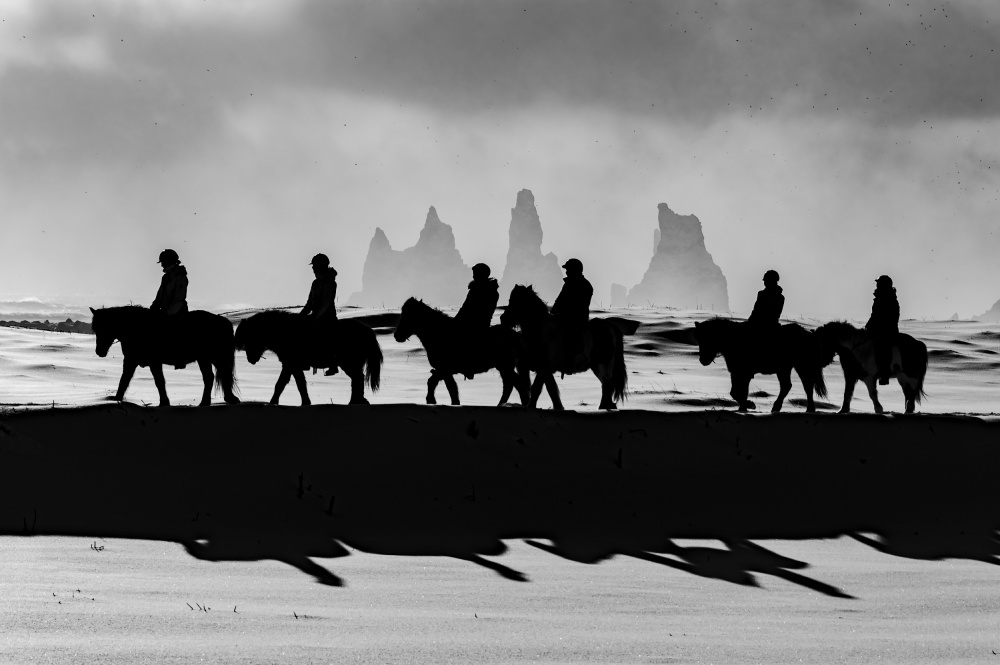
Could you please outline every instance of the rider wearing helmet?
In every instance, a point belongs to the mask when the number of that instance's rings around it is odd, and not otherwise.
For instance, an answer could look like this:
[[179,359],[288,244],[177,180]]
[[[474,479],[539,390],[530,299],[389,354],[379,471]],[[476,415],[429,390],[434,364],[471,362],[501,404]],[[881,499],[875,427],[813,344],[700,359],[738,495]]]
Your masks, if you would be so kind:
[[592,285],[583,275],[583,266],[580,260],[572,258],[562,265],[567,275],[564,279],[564,284],[551,309],[551,313],[557,317],[564,331],[568,354],[572,358],[584,351],[583,333],[588,323],[590,305],[593,293]]
[[484,330],[489,328],[499,299],[498,284],[496,279],[490,277],[491,270],[487,264],[479,263],[472,267],[473,279],[468,286],[469,293],[455,318],[456,322],[470,329]]
[[876,281],[871,315],[865,327],[874,343],[874,349],[875,359],[878,370],[878,377],[880,385],[888,385],[891,368],[892,354],[892,347],[898,333],[898,325],[900,310],[895,288],[890,277],[882,274]]
[[188,309],[186,298],[188,283],[187,272],[185,267],[181,265],[177,252],[172,249],[166,249],[159,253],[158,262],[162,266],[163,274],[159,288],[150,309],[168,315],[186,313]]
[[[337,288],[336,277],[338,272],[331,267],[329,258],[325,254],[319,253],[312,258],[310,263],[315,277],[311,285],[307,301],[300,314],[311,317],[317,321],[321,330],[321,337],[328,339],[333,335],[333,327],[337,320],[336,306],[335,304]],[[331,358],[325,375],[329,376],[338,373],[336,358]]]
[[784,299],[782,288],[778,285],[779,275],[775,270],[767,270],[763,277],[765,288],[759,291],[754,307],[748,319],[750,323],[760,330],[768,330],[780,328],[780,317],[783,309]]

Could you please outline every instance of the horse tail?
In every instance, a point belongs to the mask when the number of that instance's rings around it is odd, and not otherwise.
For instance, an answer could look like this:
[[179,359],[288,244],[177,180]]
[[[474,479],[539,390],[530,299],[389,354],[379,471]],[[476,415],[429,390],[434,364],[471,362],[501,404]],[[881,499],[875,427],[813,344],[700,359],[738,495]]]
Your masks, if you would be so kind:
[[917,384],[914,398],[916,403],[920,403],[922,398],[928,396],[924,390],[924,381],[929,362],[926,344],[916,339],[917,356],[915,359],[917,363],[917,377],[916,375]]
[[380,386],[380,378],[381,368],[383,361],[383,354],[375,333],[369,329],[368,332],[369,337],[366,342],[367,346],[367,355],[365,365],[365,380],[373,392],[378,391]]
[[609,328],[614,340],[614,355],[612,369],[612,397],[615,403],[619,401],[627,398],[627,372],[624,357],[624,349],[623,336],[621,330],[612,324]]
[[828,393],[823,373],[823,368],[821,364],[817,364],[814,380],[814,390],[817,396],[821,398],[827,398]]

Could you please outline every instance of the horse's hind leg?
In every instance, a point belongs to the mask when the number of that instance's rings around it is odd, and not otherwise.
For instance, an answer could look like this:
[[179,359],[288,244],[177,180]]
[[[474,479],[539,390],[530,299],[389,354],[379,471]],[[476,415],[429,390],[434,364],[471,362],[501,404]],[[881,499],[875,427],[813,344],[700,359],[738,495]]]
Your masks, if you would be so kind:
[[304,372],[300,369],[294,369],[292,372],[292,376],[295,380],[296,386],[300,394],[302,406],[311,406],[311,401],[308,395],[307,386]]
[[497,406],[502,406],[508,402],[514,387],[514,384],[517,378],[512,368],[508,367],[504,367],[500,372],[503,386],[501,398]]
[[117,401],[123,401],[128,387],[137,367],[135,363],[126,361],[123,366],[123,369],[117,392],[114,399]]
[[197,362],[202,375],[204,385],[202,399],[199,405],[203,407],[211,405],[211,393],[214,376],[213,369],[210,361],[199,359]]
[[437,404],[435,394],[436,388],[441,379],[441,378],[435,370],[431,370],[431,375],[427,382],[428,390],[426,398],[426,404]]
[[351,396],[349,404],[369,404],[369,402],[364,396],[364,374],[361,367],[351,367],[349,371],[348,368],[341,365],[345,372],[351,379]]
[[603,369],[603,366],[594,371],[594,372],[601,382],[602,394],[601,401],[598,408],[604,410],[614,410],[618,408],[613,399],[613,390],[612,379],[610,371],[606,373],[599,371]]
[[559,411],[564,410],[564,406],[561,400],[559,389],[554,375],[550,374],[544,379],[544,384],[547,390],[553,405],[553,409]]
[[915,410],[915,400],[917,392],[910,379],[904,375],[898,375],[898,381],[903,391],[905,400],[905,414],[913,414]]
[[845,374],[845,388],[842,409],[838,412],[842,414],[850,413],[851,407],[851,403],[857,380],[856,378],[848,377]]
[[451,404],[456,406],[460,404],[458,387],[453,375],[448,374],[444,376],[444,381],[451,399]]
[[159,406],[164,407],[170,406],[170,404],[165,387],[165,381],[161,364],[151,364],[149,367],[160,398]]

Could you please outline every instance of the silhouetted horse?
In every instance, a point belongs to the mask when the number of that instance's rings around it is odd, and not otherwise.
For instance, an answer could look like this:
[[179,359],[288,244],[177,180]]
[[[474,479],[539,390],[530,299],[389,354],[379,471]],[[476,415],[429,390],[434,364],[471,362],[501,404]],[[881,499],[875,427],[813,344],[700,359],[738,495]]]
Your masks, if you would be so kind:
[[205,311],[194,311],[169,317],[140,306],[124,306],[97,309],[92,309],[92,327],[96,337],[96,352],[99,357],[105,357],[116,339],[120,341],[124,358],[123,370],[115,400],[121,401],[138,366],[149,367],[159,394],[159,406],[169,406],[162,365],[173,365],[179,368],[191,362],[197,362],[204,380],[204,388],[200,406],[210,406],[214,365],[216,386],[223,390],[225,402],[236,405],[240,400],[236,397],[235,350],[232,322],[224,317]]
[[755,374],[777,374],[780,389],[771,412],[779,412],[791,387],[791,372],[794,367],[807,394],[807,412],[815,411],[813,391],[821,398],[827,395],[822,369],[832,358],[832,353],[824,363],[819,342],[813,333],[794,323],[780,326],[776,339],[762,341],[759,333],[749,323],[723,318],[714,318],[695,324],[695,338],[698,344],[700,361],[704,366],[710,365],[719,354],[723,356],[731,376],[731,395],[739,406],[739,411],[744,412],[750,405],[748,400],[749,384]]
[[531,407],[536,405],[543,386],[547,389],[555,410],[563,409],[554,373],[571,374],[591,370],[601,382],[603,390],[599,409],[617,409],[616,403],[625,398],[627,390],[627,377],[624,359],[622,331],[616,323],[597,319],[589,320],[583,333],[584,341],[582,353],[570,358],[567,352],[565,334],[559,319],[550,313],[546,304],[535,292],[531,286],[517,285],[512,289],[508,305],[501,316],[501,325],[520,327],[528,350],[528,365],[536,374],[531,390]]
[[506,404],[516,387],[522,404],[529,402],[528,375],[524,342],[516,332],[500,326],[493,326],[480,333],[470,332],[450,316],[414,298],[410,298],[404,303],[394,336],[397,342],[403,342],[416,334],[425,350],[432,370],[428,383],[427,404],[436,404],[435,391],[439,382],[444,380],[453,405],[460,405],[458,387],[454,379],[454,373],[469,377],[496,368],[500,374],[503,384],[503,391],[498,406]]
[[[815,331],[825,351],[839,355],[845,381],[844,401],[840,413],[849,413],[856,382],[860,380],[866,384],[876,413],[880,414],[884,412],[877,395],[877,369],[874,351],[874,344],[867,332],[845,322],[829,322]],[[892,349],[890,375],[897,379],[904,393],[906,413],[913,413],[916,405],[924,395],[923,384],[928,364],[928,351],[924,343],[904,333],[898,333]]]
[[277,355],[282,367],[270,403],[275,406],[290,379],[294,378],[304,407],[310,405],[304,373],[306,369],[339,366],[351,378],[351,393],[350,404],[367,404],[364,394],[364,382],[373,392],[379,389],[383,355],[375,334],[366,324],[350,319],[340,319],[331,325],[332,333],[313,318],[279,310],[269,310],[254,314],[241,322],[236,331],[236,345],[239,350],[245,350],[248,361],[253,364],[259,361],[265,350],[271,350]]

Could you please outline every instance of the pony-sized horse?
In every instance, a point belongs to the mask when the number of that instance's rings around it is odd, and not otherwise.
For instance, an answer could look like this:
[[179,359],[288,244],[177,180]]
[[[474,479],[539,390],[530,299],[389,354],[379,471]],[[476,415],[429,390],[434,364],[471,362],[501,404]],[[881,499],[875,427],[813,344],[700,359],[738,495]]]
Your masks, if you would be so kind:
[[804,387],[807,397],[807,412],[815,412],[813,391],[821,398],[827,395],[822,369],[832,358],[832,354],[824,361],[819,342],[813,333],[794,323],[781,325],[773,340],[762,340],[760,335],[749,323],[723,318],[714,318],[695,324],[694,336],[699,346],[699,358],[702,365],[708,366],[721,353],[731,376],[731,395],[738,405],[740,412],[748,411],[749,384],[755,374],[777,374],[780,389],[771,412],[779,412],[792,385],[791,372],[794,368]]
[[521,329],[528,351],[528,367],[537,373],[531,387],[531,407],[535,407],[543,386],[547,389],[555,410],[563,410],[555,373],[570,374],[591,370],[601,382],[602,394],[599,408],[608,410],[617,409],[616,403],[627,396],[627,381],[622,330],[616,323],[598,319],[589,320],[583,334],[583,348],[581,353],[571,355],[567,348],[566,332],[558,317],[550,313],[547,305],[535,292],[531,286],[517,285],[512,289],[508,305],[501,316],[501,325],[517,326]]
[[162,366],[166,364],[180,368],[192,362],[197,362],[205,382],[200,406],[210,406],[214,365],[216,386],[222,389],[226,403],[237,405],[240,401],[236,395],[234,334],[231,322],[224,317],[201,310],[169,316],[138,306],[127,306],[96,309],[91,308],[93,330],[96,336],[96,352],[99,357],[105,357],[115,340],[120,340],[124,358],[123,370],[114,400],[122,401],[137,366],[150,367],[159,396],[159,407],[169,406]]
[[364,383],[374,392],[379,389],[383,355],[375,334],[366,324],[350,319],[340,319],[326,327],[312,318],[280,310],[267,310],[252,315],[238,325],[235,336],[237,349],[245,351],[249,363],[256,364],[267,349],[277,354],[282,366],[270,403],[276,406],[290,379],[294,377],[301,399],[302,406],[310,405],[304,372],[308,369],[339,366],[351,378],[351,391],[350,404],[369,404],[364,395]]
[[[845,381],[844,401],[840,413],[849,413],[856,382],[860,380],[865,383],[877,414],[881,414],[884,410],[878,399],[877,388],[877,367],[874,350],[874,343],[867,332],[845,322],[835,321],[823,325],[815,331],[825,351],[839,355]],[[898,333],[892,349],[890,377],[896,378],[903,391],[905,402],[905,413],[913,413],[916,405],[925,395],[923,385],[928,363],[927,345],[905,333]]]
[[493,326],[482,332],[470,331],[456,322],[454,318],[414,298],[409,298],[403,305],[394,336],[397,342],[403,342],[416,335],[425,349],[432,371],[428,381],[427,404],[436,404],[435,391],[439,382],[444,381],[454,406],[460,404],[458,387],[453,374],[461,374],[469,377],[496,368],[500,374],[503,384],[502,394],[498,406],[506,404],[516,387],[522,404],[529,402],[528,375],[524,344],[519,333],[501,326]]

